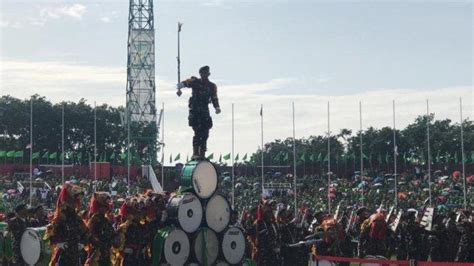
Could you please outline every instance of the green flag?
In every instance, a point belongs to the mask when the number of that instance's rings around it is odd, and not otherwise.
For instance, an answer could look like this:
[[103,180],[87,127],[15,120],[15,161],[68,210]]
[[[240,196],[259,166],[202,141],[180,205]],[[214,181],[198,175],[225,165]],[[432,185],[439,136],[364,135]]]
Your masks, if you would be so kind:
[[281,159],[282,151],[279,151],[275,157],[272,159],[275,161],[280,161]]
[[109,158],[110,160],[114,160],[116,156],[116,154],[114,151]]
[[[247,159],[247,152],[242,159],[244,161],[248,160]],[[474,155],[474,151],[472,154]]]
[[328,155],[330,154],[326,154],[325,159],[324,157],[324,162],[327,162],[329,160]]
[[14,157],[17,158],[22,158],[23,156],[23,151],[16,151]]
[[214,158],[214,154],[212,152],[209,156],[208,155],[206,159],[208,160],[212,160]]
[[321,163],[322,161],[323,163],[322,153],[321,152],[318,154],[317,161]]
[[180,160],[180,153],[177,153],[179,154],[175,157],[174,161],[176,161]]
[[47,159],[49,156],[49,152],[47,151],[43,154],[42,158],[45,159]]
[[219,160],[220,164],[222,161],[222,153],[220,153]]
[[304,152],[299,159],[300,159],[300,161],[306,162],[306,155]]
[[314,162],[315,158],[314,154],[311,154],[310,158],[309,158],[311,162]]
[[226,154],[223,158],[225,160],[229,160],[231,158],[231,154],[230,153]]
[[440,162],[440,152],[439,149],[435,158],[435,162],[438,163]]
[[238,161],[239,159],[239,155],[238,152],[235,158],[235,161]]
[[471,163],[474,163],[474,151],[471,151]]
[[49,159],[56,159],[57,157],[57,152],[52,153],[50,156],[49,154]]
[[40,158],[40,153],[39,152],[36,152],[32,153],[32,160]]
[[172,163],[173,161],[172,160],[173,158],[171,153],[170,156],[169,162]]
[[12,158],[15,157],[15,151],[13,150],[8,152],[7,151],[6,155],[8,158]]
[[2,150],[1,152],[0,150],[0,158],[6,157],[6,153],[8,152]]
[[[127,154],[124,152],[123,151],[120,155],[120,159],[123,160],[125,160],[127,158]],[[79,155],[83,155],[81,154],[78,155],[78,158],[80,160],[82,156],[79,156]]]

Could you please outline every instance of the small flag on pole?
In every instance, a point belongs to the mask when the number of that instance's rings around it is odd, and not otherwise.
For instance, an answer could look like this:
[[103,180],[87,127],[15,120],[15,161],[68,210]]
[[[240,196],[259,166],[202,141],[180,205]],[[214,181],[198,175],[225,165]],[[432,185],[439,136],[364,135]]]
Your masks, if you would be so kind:
[[242,159],[244,161],[248,160],[247,159],[247,152]]
[[176,161],[180,160],[180,153],[177,153],[179,154],[175,157],[174,161]]
[[209,156],[208,155],[206,159],[208,160],[212,160],[214,158],[214,154],[212,152]]
[[26,149],[31,149],[32,146],[31,143],[29,144],[27,144],[25,148]]
[[230,153],[226,154],[223,158],[225,160],[229,160],[231,156],[231,154]]
[[235,161],[238,161],[239,159],[239,155],[238,152],[235,158]]

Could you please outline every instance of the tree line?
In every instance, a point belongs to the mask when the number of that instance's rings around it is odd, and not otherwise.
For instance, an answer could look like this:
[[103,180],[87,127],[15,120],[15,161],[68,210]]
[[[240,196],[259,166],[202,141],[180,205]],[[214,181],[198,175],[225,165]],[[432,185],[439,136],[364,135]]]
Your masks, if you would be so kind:
[[[53,104],[44,97],[37,95],[33,95],[34,118],[33,159],[44,163],[59,162],[64,155],[68,162],[85,164],[93,160],[94,148],[94,108],[83,99],[78,102],[64,102]],[[364,168],[371,169],[392,170],[394,156],[393,129],[389,127],[378,129],[370,127],[361,132],[343,128],[336,134],[330,135],[330,153],[327,152],[327,136],[312,136],[296,139],[296,165],[304,171],[311,171],[315,169],[325,169],[328,159],[335,165],[354,170],[360,168],[360,138],[362,133],[363,157]],[[436,120],[433,114],[418,117],[404,129],[396,130],[397,160],[400,165],[427,165],[427,124],[430,128],[430,138],[431,160],[433,164],[460,164],[462,159],[460,137],[461,125],[448,119]],[[28,146],[30,141],[30,99],[22,100],[7,95],[0,98],[0,162],[16,162],[29,160]],[[124,122],[123,115],[125,110],[123,106],[115,107],[103,104],[96,107],[97,160],[110,162],[114,164],[124,164],[127,160],[126,156],[127,132]],[[277,139],[263,146],[264,165],[293,165],[293,138]],[[466,163],[474,163],[474,123],[467,118],[463,123],[465,158]],[[132,139],[131,163],[140,164],[147,159],[145,139]],[[259,165],[263,150],[257,150],[241,163],[249,165]],[[153,127],[143,125],[131,124],[134,134],[147,134]],[[66,118],[64,125],[64,146],[65,154],[61,154],[62,116],[62,107]]]

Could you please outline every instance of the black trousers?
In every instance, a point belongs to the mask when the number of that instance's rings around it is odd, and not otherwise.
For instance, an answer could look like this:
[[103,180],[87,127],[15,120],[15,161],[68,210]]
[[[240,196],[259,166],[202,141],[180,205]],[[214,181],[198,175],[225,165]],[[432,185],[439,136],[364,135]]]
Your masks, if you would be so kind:
[[209,135],[209,128],[199,125],[192,127],[194,132],[193,141],[193,146],[198,146],[205,151],[207,150],[207,142]]
[[189,119],[189,126],[193,128],[194,133],[193,142],[193,146],[199,146],[202,150],[207,151],[207,142],[209,135],[209,130],[213,127],[212,119],[209,114],[208,110],[203,112],[190,111],[188,119]]

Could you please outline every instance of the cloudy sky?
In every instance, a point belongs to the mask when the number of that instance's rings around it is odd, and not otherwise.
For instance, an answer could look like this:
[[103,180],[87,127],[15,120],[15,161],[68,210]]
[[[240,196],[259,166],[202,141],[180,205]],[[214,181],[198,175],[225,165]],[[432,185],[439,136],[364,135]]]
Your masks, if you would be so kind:
[[[196,75],[199,66],[211,65],[211,78],[218,86],[223,113],[215,117],[208,150],[217,154],[231,151],[231,104],[235,104],[235,151],[241,154],[254,151],[260,145],[260,104],[264,104],[264,141],[291,136],[291,104],[295,102],[297,138],[327,132],[327,102],[331,102],[331,131],[337,133],[342,128],[359,130],[359,100],[362,104],[363,127],[392,126],[392,100],[396,100],[397,127],[402,128],[426,111],[426,99],[430,100],[430,110],[439,119],[449,118],[459,122],[459,97],[463,99],[465,117],[473,117],[473,1],[309,1],[248,0],[244,1],[217,0],[155,1],[157,104],[165,103],[165,131],[166,153],[181,154],[182,158],[191,151],[192,130],[187,125],[187,90],[182,98],[175,96],[176,72],[176,23],[181,20],[184,24],[182,34],[182,77]],[[116,106],[125,104],[128,0],[67,1],[63,0],[0,0],[0,94],[26,98],[35,93],[45,96],[54,102],[84,98],[89,102],[105,103]]]

